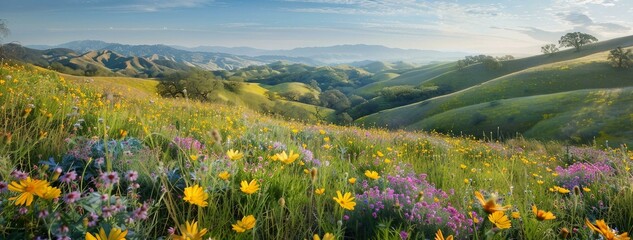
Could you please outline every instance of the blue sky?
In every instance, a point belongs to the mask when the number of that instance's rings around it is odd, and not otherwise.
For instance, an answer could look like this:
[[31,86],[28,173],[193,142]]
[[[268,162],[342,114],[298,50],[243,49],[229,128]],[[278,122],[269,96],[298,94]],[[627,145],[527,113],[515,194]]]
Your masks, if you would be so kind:
[[633,1],[627,0],[447,0],[265,0],[258,1],[196,0],[2,0],[0,4],[0,18],[5,19],[12,33],[3,42],[16,41],[24,45],[39,44],[58,44],[70,41],[91,39],[130,44],[163,44],[189,46],[246,46],[267,49],[288,49],[297,47],[326,46],[341,44],[375,44],[401,48],[426,49],[488,53],[537,53],[541,45],[556,42],[565,32],[578,31],[587,32],[601,39],[608,39],[633,34]]

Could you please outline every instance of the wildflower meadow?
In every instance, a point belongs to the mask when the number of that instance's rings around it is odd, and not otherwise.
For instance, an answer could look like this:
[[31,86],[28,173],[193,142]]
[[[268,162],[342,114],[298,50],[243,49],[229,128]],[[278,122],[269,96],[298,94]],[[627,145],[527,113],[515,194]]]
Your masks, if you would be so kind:
[[519,138],[500,141],[493,139],[480,140],[462,136],[448,136],[432,132],[387,131],[383,129],[348,127],[289,119],[254,112],[239,106],[204,103],[188,99],[167,99],[127,84],[102,84],[77,78],[68,79],[53,72],[26,65],[3,64],[0,70],[0,239],[390,239],[628,239],[633,229],[633,153],[625,146],[571,146],[558,142],[541,142]]

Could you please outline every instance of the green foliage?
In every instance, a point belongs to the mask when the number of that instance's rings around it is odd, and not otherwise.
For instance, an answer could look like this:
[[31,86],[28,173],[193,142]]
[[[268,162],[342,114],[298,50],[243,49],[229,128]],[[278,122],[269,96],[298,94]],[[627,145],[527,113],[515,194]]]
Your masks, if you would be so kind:
[[157,86],[157,91],[161,96],[174,97],[185,97],[206,101],[212,100],[212,94],[225,90],[225,89],[234,93],[240,93],[240,92],[244,85],[242,82],[236,81],[225,81],[217,78],[212,72],[195,69],[190,70],[192,71],[182,71],[173,73],[165,77]]
[[481,63],[487,68],[492,70],[496,69],[501,68],[502,64],[500,61],[514,60],[514,56],[508,55],[496,58],[492,56],[484,55],[477,55],[475,56],[467,56],[463,59],[457,61],[457,68],[461,70],[462,69],[466,68],[468,66],[476,64]]
[[563,47],[574,47],[577,52],[580,51],[582,46],[598,41],[598,39],[593,36],[589,34],[578,32],[574,32],[572,33],[567,33],[566,35],[562,36],[560,40],[559,41],[560,46]]
[[625,69],[629,68],[633,66],[633,53],[631,49],[627,49],[626,52],[622,47],[618,47],[615,49],[611,50],[607,59],[609,60],[611,65],[615,68],[621,68]]
[[351,105],[351,103],[345,94],[344,95],[341,91],[334,89],[333,90],[329,90],[322,92],[319,96],[322,106],[334,109],[338,111],[342,111],[348,109]]
[[544,54],[548,55],[552,55],[558,52],[559,52],[559,50],[555,44],[548,44],[541,47],[541,52]]
[[418,98],[422,95],[424,91],[420,89],[414,88],[414,86],[395,86],[391,87],[387,87],[380,91],[380,95],[385,98],[389,101],[400,100],[408,100]]

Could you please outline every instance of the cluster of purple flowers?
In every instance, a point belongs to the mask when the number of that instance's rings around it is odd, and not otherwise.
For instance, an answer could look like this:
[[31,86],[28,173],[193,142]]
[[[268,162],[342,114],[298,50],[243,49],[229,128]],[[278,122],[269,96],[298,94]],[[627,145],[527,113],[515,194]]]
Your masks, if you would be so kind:
[[455,236],[461,236],[468,235],[472,229],[473,221],[464,214],[459,212],[458,210],[445,200],[450,194],[434,187],[434,185],[428,182],[425,174],[416,175],[412,173],[406,174],[401,171],[400,174],[384,176],[385,182],[375,181],[368,182],[367,179],[361,183],[363,193],[356,196],[358,210],[351,220],[357,217],[359,222],[363,221],[367,223],[373,219],[377,220],[384,219],[390,219],[399,224],[406,224],[413,227],[420,232],[433,232],[440,228],[452,230]]
[[603,162],[612,160],[610,156],[604,151],[593,148],[571,146],[567,148],[567,153],[570,158],[581,161],[596,162]]
[[197,152],[201,152],[206,147],[201,142],[194,138],[190,137],[183,137],[185,138],[180,137],[176,137],[173,139],[173,143],[180,148],[186,151]]
[[313,152],[309,150],[302,147],[299,147],[300,154],[302,157],[303,161],[307,164],[313,164],[318,167],[319,166],[321,165],[321,161],[318,159],[314,158],[314,156]]
[[587,186],[605,176],[609,176],[614,174],[614,169],[604,161],[600,162],[592,163],[582,162],[578,162],[571,165],[566,168],[560,167],[560,166],[556,168],[556,172],[558,175],[556,179],[558,184],[568,189],[572,189],[576,186],[582,187]]

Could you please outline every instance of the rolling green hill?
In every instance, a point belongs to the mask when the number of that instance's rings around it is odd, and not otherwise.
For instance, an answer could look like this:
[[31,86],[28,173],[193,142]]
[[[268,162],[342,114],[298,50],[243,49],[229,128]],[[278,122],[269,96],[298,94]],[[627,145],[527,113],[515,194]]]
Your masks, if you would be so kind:
[[[495,132],[500,131],[507,136],[517,133],[541,139],[570,139],[580,142],[587,142],[594,137],[607,139],[607,135],[621,142],[631,142],[621,134],[629,130],[604,127],[615,122],[622,124],[627,119],[615,111],[619,109],[607,107],[601,121],[605,124],[597,124],[589,130],[579,127],[573,130],[564,124],[554,125],[551,120],[542,123],[543,116],[550,117],[554,115],[582,111],[586,109],[583,104],[569,104],[564,107],[560,104],[570,100],[547,102],[567,95],[571,99],[576,99],[586,91],[597,91],[594,89],[608,89],[630,93],[629,87],[633,86],[633,72],[629,70],[615,69],[607,63],[608,50],[620,46],[633,46],[633,37],[624,37],[587,46],[580,52],[564,51],[552,56],[536,56],[523,59],[504,61],[501,69],[487,69],[481,64],[473,65],[461,70],[452,70],[433,78],[420,81],[421,85],[434,85],[447,86],[454,92],[415,103],[386,110],[360,118],[357,123],[395,128],[435,130],[446,132],[474,134],[481,136],[483,132]],[[564,123],[581,122],[587,117],[567,114]],[[623,97],[612,99],[611,104],[624,106],[631,103],[630,99]],[[512,106],[507,108],[496,106]]]
[[262,85],[262,87],[267,89],[270,91],[276,92],[282,94],[290,92],[293,92],[301,95],[306,94],[311,94],[317,98],[318,98],[319,92],[316,90],[310,87],[306,84],[297,82],[288,82],[270,86],[266,85]]
[[[313,121],[317,120],[317,108],[323,120],[330,120],[334,112],[332,109],[324,108],[298,102],[280,99],[274,100],[270,100],[265,94],[270,91],[278,91],[283,92],[284,89],[300,89],[307,92],[313,93],[314,91],[305,90],[306,86],[300,83],[287,83],[282,86],[273,86],[268,89],[257,83],[245,83],[237,93],[225,89],[221,89],[213,93],[210,97],[214,102],[218,102],[230,105],[236,105],[249,108],[260,112],[277,114],[285,117]],[[99,90],[106,94],[110,94],[116,97],[124,95],[134,99],[143,100],[157,96],[156,90],[159,80],[125,77],[88,77],[60,74],[60,76],[77,84],[91,85],[91,87]],[[41,69],[43,72],[48,70]]]
[[415,87],[421,84],[425,81],[445,73],[454,69],[454,63],[438,63],[424,66],[416,69],[399,74],[393,73],[388,73],[376,74],[374,78],[378,82],[371,83],[357,89],[354,92],[359,95],[367,97],[373,97],[377,95],[380,90],[387,87],[403,85]]
[[512,136],[517,133],[526,137],[544,140],[560,140],[565,139],[579,143],[586,143],[595,140],[603,144],[606,140],[610,142],[632,144],[633,128],[629,127],[633,121],[633,87],[626,88],[578,90],[552,94],[516,98],[476,104],[443,112],[421,120],[407,127],[411,129],[433,129],[443,132],[479,136],[492,134],[495,139],[498,135]]

